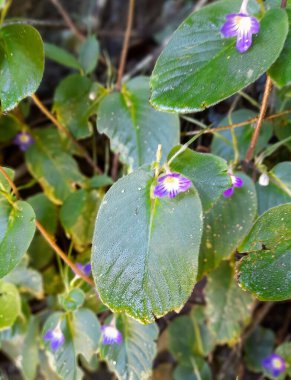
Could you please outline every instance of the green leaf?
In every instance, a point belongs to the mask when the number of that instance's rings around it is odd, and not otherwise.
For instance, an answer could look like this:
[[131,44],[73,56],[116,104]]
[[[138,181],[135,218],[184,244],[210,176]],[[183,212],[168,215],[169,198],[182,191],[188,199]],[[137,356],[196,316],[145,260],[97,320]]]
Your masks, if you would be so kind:
[[6,142],[12,139],[20,129],[21,129],[22,125],[16,117],[12,115],[2,115],[0,119],[0,142]]
[[34,131],[33,136],[35,142],[25,154],[26,162],[29,170],[33,177],[39,182],[43,189],[46,196],[55,204],[62,204],[65,199],[73,192],[77,184],[81,184],[83,177],[78,168],[76,161],[63,149],[61,140],[56,130],[50,128],[48,129],[40,129]]
[[94,176],[89,179],[88,179],[87,183],[89,188],[92,189],[98,189],[104,187],[110,186],[114,183],[113,182],[112,178],[111,178],[106,175],[94,175]]
[[247,176],[242,173],[235,173],[244,180],[244,187],[236,189],[232,197],[226,198],[222,196],[217,202],[211,210],[204,215],[204,227],[199,257],[199,278],[201,278],[219,265],[221,261],[230,257],[248,233],[252,226],[257,212],[257,207],[256,194],[253,182]]
[[181,364],[187,366],[191,365],[191,359],[195,356],[207,356],[214,347],[214,340],[205,324],[205,316],[204,307],[200,306],[195,306],[192,310],[190,316],[180,316],[172,321],[168,329],[168,334],[169,350],[177,361]]
[[[287,366],[286,371],[286,375],[287,375],[291,376],[291,342],[286,342],[277,347],[276,352],[279,355],[285,359]],[[283,379],[285,374],[282,375]],[[281,380],[280,377],[279,379]]]
[[92,242],[95,220],[101,201],[101,197],[98,191],[94,190],[89,191],[87,190],[81,189],[67,197],[60,211],[60,220],[67,234],[72,240],[76,249],[82,251],[88,247]]
[[23,261],[14,270],[4,277],[4,280],[7,282],[12,283],[18,287],[20,292],[29,293],[38,299],[42,299],[44,295],[42,277],[40,273],[32,269],[27,267],[27,262]]
[[37,89],[42,79],[44,68],[44,52],[43,43],[40,34],[32,27],[28,25],[19,24],[3,26],[0,30],[0,68],[1,74],[0,81],[1,105],[2,111],[7,111],[12,109],[23,99],[28,96],[33,94]]
[[89,97],[93,83],[89,78],[76,74],[74,74],[67,77],[60,82],[55,92],[54,97],[53,111],[56,112],[57,119],[71,132],[76,139],[82,139],[88,137],[92,134],[92,127],[89,121],[92,112],[89,111],[91,105],[91,101]]
[[258,218],[252,229],[240,248],[240,252],[250,252],[247,256],[242,259],[239,265],[238,272],[238,277],[240,286],[254,294],[259,300],[285,300],[291,298],[291,284],[289,280],[291,273],[291,203],[287,203],[270,209]]
[[85,300],[85,294],[81,289],[75,288],[71,290],[68,294],[60,295],[59,298],[60,303],[62,306],[66,311],[72,311],[76,310],[82,306]]
[[35,215],[31,206],[27,203],[22,201],[18,201],[12,206],[4,197],[0,196],[0,279],[14,269],[26,252],[34,235],[35,229]]
[[244,360],[248,368],[249,369],[254,372],[262,372],[262,367],[261,363],[263,359],[273,352],[275,344],[275,335],[273,331],[259,326],[251,335],[247,340],[244,347],[245,354],[244,356]]
[[[227,174],[228,167],[226,161],[215,155],[198,153],[189,149],[188,149],[175,158],[170,166],[172,171],[176,171],[181,173],[187,177],[192,181],[198,192],[202,202],[203,210],[206,211],[211,208],[222,194],[224,190],[231,186],[229,178]],[[180,148],[175,146],[169,154],[169,158]]]
[[209,366],[204,360],[198,357],[192,357],[192,365],[181,365],[179,364],[175,369],[173,375],[173,379],[176,380],[211,380],[213,379],[210,367]]
[[[234,154],[231,129],[223,132],[215,133],[211,145],[211,152],[216,155],[220,156],[229,161],[234,159]],[[254,130],[253,126],[254,125],[250,124],[239,128],[235,128],[233,131],[236,136],[239,154],[239,160],[243,160],[246,155]],[[230,119],[227,117],[222,120],[217,127],[225,126],[236,123],[239,123],[249,119],[258,116],[255,112],[245,109],[240,109],[240,110],[233,112]],[[272,135],[272,123],[264,122],[255,150],[255,154],[256,154],[266,147],[268,142]]]
[[120,160],[134,169],[146,163],[150,163],[155,160],[158,145],[161,144],[164,158],[166,157],[171,148],[179,143],[179,120],[177,116],[159,112],[153,109],[148,102],[149,96],[149,85],[147,77],[138,77],[126,83],[121,92],[115,92],[108,95],[100,102],[98,114],[97,125],[98,131],[107,135],[110,139],[112,150],[120,154]]
[[[38,347],[38,323],[37,318],[31,317],[29,322],[27,331],[22,345],[20,354],[18,358],[21,358],[20,366],[21,370],[24,375],[25,380],[35,380],[37,373],[37,368],[39,364]],[[17,362],[17,357],[16,360]]]
[[[291,136],[291,119],[285,118],[280,118],[279,120],[275,121],[275,127],[274,129],[276,137],[280,140],[284,140]],[[289,151],[291,151],[291,140],[288,141],[287,140],[285,144],[287,148],[288,146]]]
[[78,70],[82,69],[81,68],[80,64],[76,58],[71,54],[62,48],[50,43],[45,43],[44,45],[46,57],[62,65]]
[[158,317],[165,315],[168,311],[180,309],[191,294],[197,274],[198,254],[202,228],[202,210],[200,200],[196,190],[192,188],[187,192],[179,195],[174,199],[165,198],[159,199],[151,199],[151,186],[153,182],[153,174],[146,168],[142,168],[121,179],[112,186],[106,195],[99,210],[96,222],[93,242],[92,257],[93,273],[97,289],[101,299],[110,309],[117,312],[121,311],[144,323],[153,322]]
[[79,61],[82,68],[85,74],[88,74],[94,71],[97,65],[98,60],[100,52],[100,48],[99,43],[94,35],[90,35],[81,46],[80,51]]
[[[51,353],[55,367],[57,372],[63,380],[76,380],[80,378],[80,369],[78,366],[78,355],[82,355],[89,361],[97,350],[101,334],[100,325],[96,315],[91,310],[83,308],[76,311],[72,314],[63,314],[58,312],[51,315],[44,325],[44,335],[50,329],[54,329],[61,319],[61,329],[65,337],[65,341],[61,348]],[[48,342],[46,347],[49,347]]]
[[21,303],[19,294],[17,288],[13,284],[7,283],[0,281],[0,331],[9,327],[13,325],[17,317],[21,312]]
[[206,313],[208,317],[209,328],[213,333],[217,343],[233,345],[237,342],[245,326],[250,322],[253,299],[249,294],[240,289],[235,280],[234,276],[235,274],[234,267],[231,263],[224,261],[219,268],[210,273],[205,291],[205,295],[207,303],[206,308]]
[[[189,16],[177,30],[157,61],[156,65],[151,78],[152,96],[151,101],[153,105],[159,109],[187,113],[200,111],[234,94],[255,81],[275,62],[283,48],[288,31],[288,19],[285,11],[281,9],[272,9],[266,12],[262,20],[259,34],[253,38],[253,44],[248,52],[241,54],[235,49],[235,38],[228,39],[222,38],[220,30],[225,21],[225,15],[238,12],[241,4],[241,0],[223,0],[205,7]],[[256,2],[252,1],[249,6],[251,13],[258,8]]]
[[257,188],[258,203],[259,213],[261,214],[271,208],[291,201],[291,162],[282,162],[275,166],[268,174],[270,178],[270,182],[268,186],[261,186],[257,183],[256,190]]
[[122,315],[117,318],[117,327],[122,334],[123,340],[121,344],[117,345],[112,345],[102,346],[100,354],[103,359],[107,361],[110,369],[117,375],[120,380],[134,380],[147,379],[151,378],[152,366],[154,358],[156,354],[156,344],[155,342],[158,336],[158,329],[155,323],[145,326],[126,316]]
[[[11,187],[5,176],[0,172],[0,189],[8,193],[11,191]],[[14,170],[11,170],[13,169],[3,167],[4,170],[13,181],[14,178]]]
[[291,53],[291,8],[286,10],[288,16],[289,22],[289,32],[283,49],[278,59],[272,66],[269,71],[269,75],[279,88],[291,84],[291,65],[290,61]]

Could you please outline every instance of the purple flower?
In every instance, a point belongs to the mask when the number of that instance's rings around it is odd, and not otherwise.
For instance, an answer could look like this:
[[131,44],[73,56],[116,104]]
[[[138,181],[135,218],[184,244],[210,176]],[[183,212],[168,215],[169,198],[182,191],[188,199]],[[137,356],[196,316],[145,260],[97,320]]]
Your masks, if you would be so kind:
[[102,343],[105,345],[120,344],[122,341],[122,335],[121,333],[115,326],[111,325],[105,325],[101,327],[102,339]]
[[[76,263],[76,267],[86,276],[90,276],[91,274],[91,264],[89,263],[83,265],[80,263]],[[76,274],[77,276],[79,275],[77,274]]]
[[258,33],[260,29],[260,25],[258,20],[255,17],[247,15],[246,11],[241,13],[228,14],[226,17],[226,23],[222,26],[221,31],[223,37],[228,38],[233,37],[237,37],[236,49],[241,53],[245,52],[252,46],[252,35]]
[[25,132],[19,132],[21,133],[17,133],[13,140],[13,143],[19,147],[21,151],[25,152],[34,142],[34,141],[32,137],[29,133]]
[[264,369],[274,377],[278,377],[281,373],[285,371],[286,367],[286,365],[285,361],[280,355],[273,353],[263,359],[261,363]]
[[239,177],[232,175],[230,175],[231,181],[233,186],[224,191],[223,196],[227,198],[232,196],[234,193],[234,191],[235,187],[239,188],[243,186],[244,183],[242,179]]
[[44,337],[43,337],[46,342],[50,342],[50,346],[52,351],[56,351],[59,347],[63,345],[65,341],[65,338],[61,330],[59,325],[53,329],[49,329],[45,334]]
[[190,187],[192,183],[189,179],[185,177],[178,173],[172,173],[170,172],[158,178],[158,182],[154,189],[154,195],[157,197],[161,198],[165,196],[172,198],[176,197],[179,193],[187,191]]

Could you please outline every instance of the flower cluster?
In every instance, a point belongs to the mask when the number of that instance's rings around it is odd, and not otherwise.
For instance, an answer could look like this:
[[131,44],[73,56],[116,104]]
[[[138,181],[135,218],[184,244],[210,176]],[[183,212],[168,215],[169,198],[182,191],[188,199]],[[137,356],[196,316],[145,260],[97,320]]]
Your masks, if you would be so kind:
[[240,177],[232,175],[230,175],[231,180],[232,184],[232,186],[226,190],[224,191],[223,196],[227,198],[232,196],[234,193],[235,188],[239,188],[243,186],[244,182],[243,181]]
[[187,191],[191,186],[192,182],[187,178],[183,176],[179,173],[172,172],[168,172],[168,173],[158,178],[157,181],[158,182],[154,189],[154,196],[161,198],[167,196],[170,198],[174,198],[175,197],[180,193]]
[[44,341],[50,343],[50,347],[52,351],[55,351],[64,344],[65,340],[65,338],[63,333],[61,329],[59,324],[53,329],[48,329],[44,336]]
[[24,132],[17,133],[14,139],[13,138],[13,143],[18,146],[21,151],[25,152],[34,142],[33,138],[32,137],[29,133],[22,131]]
[[262,367],[269,373],[273,376],[276,377],[280,376],[280,374],[284,372],[286,368],[286,362],[280,355],[273,353],[268,356],[262,360]]

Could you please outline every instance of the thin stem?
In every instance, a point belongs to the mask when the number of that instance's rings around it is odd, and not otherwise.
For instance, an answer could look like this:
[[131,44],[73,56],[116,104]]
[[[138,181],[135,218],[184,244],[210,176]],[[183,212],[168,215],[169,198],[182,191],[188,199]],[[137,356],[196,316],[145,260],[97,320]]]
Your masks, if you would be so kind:
[[171,157],[167,164],[169,165],[182,153],[197,139],[206,132],[204,131],[206,130],[202,130],[190,139],[187,143],[183,144],[179,150]]
[[287,4],[287,0],[282,0],[281,4],[281,8],[286,8]]
[[59,12],[63,18],[65,22],[68,27],[78,39],[80,41],[84,41],[85,37],[79,30],[76,26],[67,12],[63,7],[59,0],[50,0]]
[[[215,128],[212,128],[204,129],[204,133],[215,133],[231,129],[232,128],[236,128],[240,127],[257,122],[258,118],[259,117],[255,117],[245,120],[245,121],[229,125]],[[286,115],[290,113],[291,113],[291,110],[286,110],[269,116],[264,118],[265,121],[272,120]],[[189,136],[194,135],[201,132],[194,131],[193,132],[189,132],[185,135]]]
[[254,152],[260,133],[263,123],[264,118],[267,110],[269,98],[271,93],[272,87],[272,82],[271,77],[267,76],[263,98],[261,107],[255,130],[253,134],[251,142],[245,158],[246,163],[250,162],[253,156]]
[[118,72],[117,82],[116,87],[119,92],[121,89],[122,83],[122,79],[124,72],[126,61],[129,46],[129,42],[132,29],[133,19],[134,14],[135,0],[129,0],[128,16],[126,32],[125,33],[124,41],[120,61]]
[[[95,286],[94,282],[81,271],[78,268],[67,256],[55,242],[53,237],[49,234],[41,224],[40,222],[36,220],[36,226],[39,231],[44,238],[51,247],[57,254],[60,258],[61,257],[66,264],[87,283],[94,287]],[[15,195],[18,199],[20,199],[20,195],[13,181],[5,171],[3,167],[1,165],[0,167],[0,171],[6,179],[11,187]]]
[[93,168],[96,173],[102,174],[101,170],[95,163],[89,155],[85,149],[73,136],[68,129],[61,124],[45,106],[38,97],[34,94],[31,97],[36,105],[40,110],[42,113],[46,115],[49,120],[62,132],[68,137],[77,148],[89,165]]

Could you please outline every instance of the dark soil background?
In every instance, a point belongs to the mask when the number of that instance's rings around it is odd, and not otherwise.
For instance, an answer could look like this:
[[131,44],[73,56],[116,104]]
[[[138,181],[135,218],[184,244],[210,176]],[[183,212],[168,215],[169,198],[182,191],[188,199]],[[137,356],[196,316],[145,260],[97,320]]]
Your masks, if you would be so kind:
[[[150,75],[156,59],[170,35],[185,17],[194,9],[211,2],[206,0],[136,0],[134,23],[130,44],[125,72],[131,75]],[[94,32],[100,41],[103,60],[109,56],[114,71],[118,66],[127,18],[127,0],[62,0],[62,4],[83,35]],[[76,51],[79,42],[70,30],[51,0],[14,0],[7,19],[13,19],[20,22],[24,20],[38,29],[44,41],[59,45],[72,52]],[[240,344],[232,348],[218,347],[210,359],[215,377],[220,380],[233,380],[237,378],[248,380],[263,380],[261,376],[248,372],[242,365],[242,350]],[[277,338],[277,344],[281,343],[291,336],[291,304],[287,302],[281,302],[270,306],[264,316],[260,314],[266,304],[258,304],[251,326],[254,328],[258,323],[275,331]],[[171,313],[158,322],[160,326],[162,334],[158,347],[159,352],[154,364],[154,380],[168,380],[172,379],[171,373],[175,364],[173,359],[166,349],[166,342],[163,336],[163,332],[171,319],[175,318],[176,314]],[[46,105],[50,107],[54,91],[59,81],[69,74],[69,70],[47,59],[44,77],[38,93]],[[18,169],[19,183],[24,183],[28,177],[16,149],[10,147],[0,152],[0,159],[7,165]],[[194,116],[206,123],[217,123],[227,111],[233,99],[229,99],[218,105]],[[21,379],[20,374],[7,357],[0,353],[0,380],[16,380]],[[196,286],[192,296],[182,313],[188,312],[192,304],[204,302],[203,290],[205,280]],[[86,375],[86,379],[109,380],[114,378],[102,364],[98,373]],[[262,78],[247,89],[248,93],[260,101],[264,78]],[[40,125],[47,122],[37,109],[33,107],[29,122],[33,125]],[[208,152],[211,137],[207,136],[195,143],[195,149],[204,152]],[[97,80],[104,83],[106,79],[106,66],[101,61],[95,74]],[[182,133],[195,129],[194,125],[182,120]],[[106,138],[98,136],[98,141],[100,145],[100,159],[102,163],[102,147]],[[251,108],[244,100],[240,100],[238,108],[243,105]],[[222,365],[226,360],[228,364],[227,368],[222,372]]]

